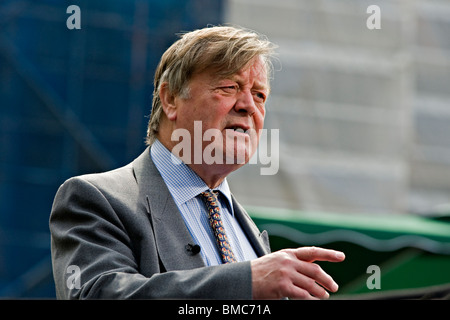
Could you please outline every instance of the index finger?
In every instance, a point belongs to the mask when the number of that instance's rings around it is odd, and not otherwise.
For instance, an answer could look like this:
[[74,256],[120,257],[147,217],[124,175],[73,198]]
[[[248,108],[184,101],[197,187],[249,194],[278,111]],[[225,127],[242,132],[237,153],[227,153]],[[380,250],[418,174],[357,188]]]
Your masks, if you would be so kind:
[[345,260],[345,255],[343,252],[334,250],[317,247],[302,247],[293,250],[297,258],[303,261],[310,262],[319,261],[340,262]]

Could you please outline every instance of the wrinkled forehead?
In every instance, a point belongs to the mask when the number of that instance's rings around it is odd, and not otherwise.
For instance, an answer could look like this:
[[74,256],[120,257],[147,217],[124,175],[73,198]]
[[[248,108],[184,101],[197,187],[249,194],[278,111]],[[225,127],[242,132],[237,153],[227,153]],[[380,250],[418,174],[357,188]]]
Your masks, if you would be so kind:
[[249,81],[253,83],[255,87],[262,89],[268,89],[269,85],[267,73],[267,68],[262,58],[261,57],[257,57],[252,60],[245,66],[232,75],[231,74],[231,78],[236,80],[240,80],[244,82]]

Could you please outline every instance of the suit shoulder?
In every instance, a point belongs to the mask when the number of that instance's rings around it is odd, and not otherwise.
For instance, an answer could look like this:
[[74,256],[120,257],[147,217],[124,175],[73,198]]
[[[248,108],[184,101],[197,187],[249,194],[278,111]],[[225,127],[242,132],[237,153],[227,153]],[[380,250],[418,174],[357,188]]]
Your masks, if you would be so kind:
[[68,179],[61,185],[59,189],[67,189],[65,188],[74,189],[85,189],[90,187],[88,186],[94,187],[100,191],[109,190],[120,190],[126,188],[131,188],[136,182],[133,171],[132,165],[128,163],[128,165],[112,170],[106,172],[85,174],[72,177]]

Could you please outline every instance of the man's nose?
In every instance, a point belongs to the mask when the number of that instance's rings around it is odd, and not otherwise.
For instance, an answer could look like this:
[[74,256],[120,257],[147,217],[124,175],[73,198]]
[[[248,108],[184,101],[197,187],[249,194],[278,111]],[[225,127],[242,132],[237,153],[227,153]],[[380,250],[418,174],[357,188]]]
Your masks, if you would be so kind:
[[253,98],[253,96],[250,90],[241,90],[237,95],[237,99],[235,105],[235,110],[240,113],[245,112],[249,114],[249,115],[253,115],[256,111],[256,107],[255,102]]

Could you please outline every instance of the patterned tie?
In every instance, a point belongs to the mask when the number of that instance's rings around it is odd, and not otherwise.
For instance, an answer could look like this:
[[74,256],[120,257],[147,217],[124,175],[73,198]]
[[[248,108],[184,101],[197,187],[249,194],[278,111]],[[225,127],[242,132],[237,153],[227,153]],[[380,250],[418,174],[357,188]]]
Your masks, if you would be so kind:
[[209,218],[210,224],[214,233],[221,255],[223,263],[228,263],[237,262],[233,253],[224,229],[221,217],[220,216],[220,209],[218,205],[218,201],[217,197],[215,193],[210,191],[205,192],[201,193],[201,197],[205,203],[207,210],[209,214]]

